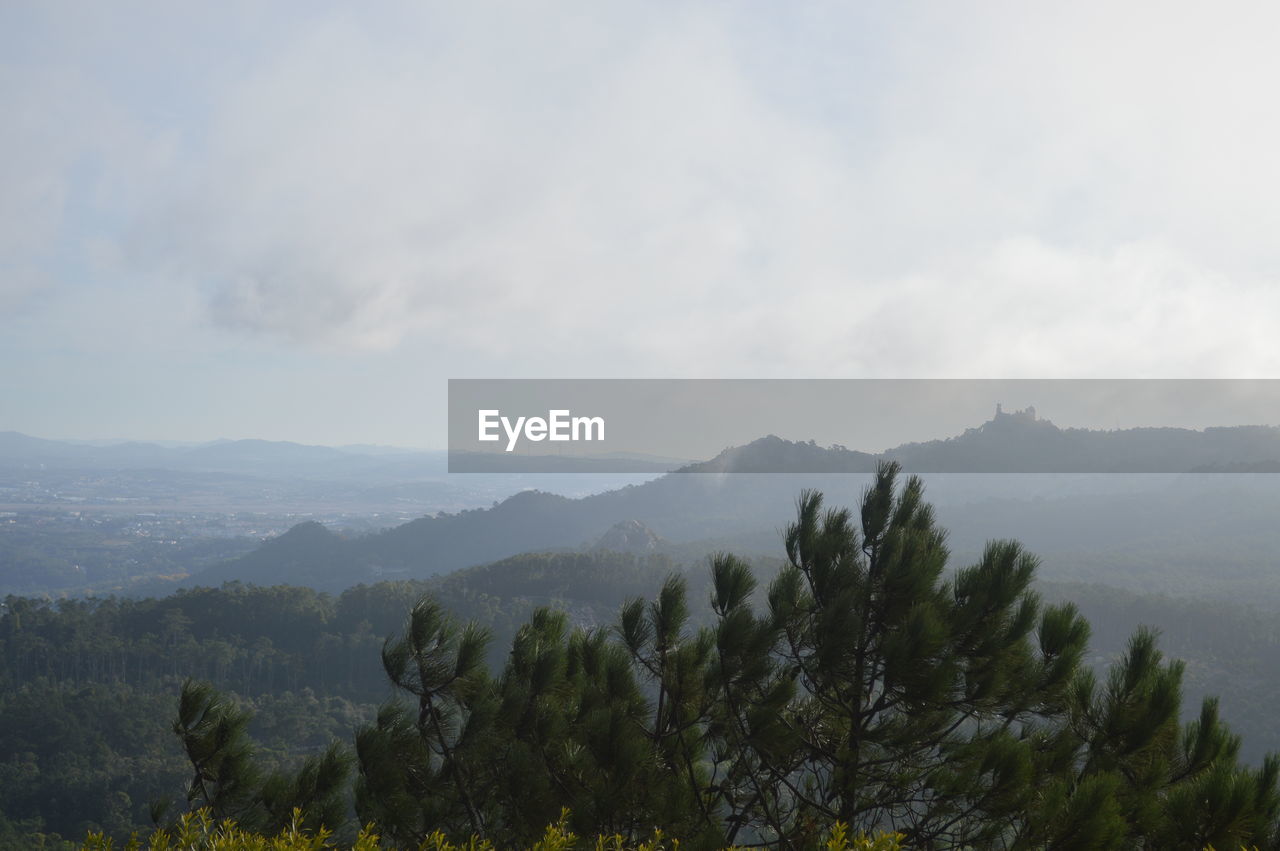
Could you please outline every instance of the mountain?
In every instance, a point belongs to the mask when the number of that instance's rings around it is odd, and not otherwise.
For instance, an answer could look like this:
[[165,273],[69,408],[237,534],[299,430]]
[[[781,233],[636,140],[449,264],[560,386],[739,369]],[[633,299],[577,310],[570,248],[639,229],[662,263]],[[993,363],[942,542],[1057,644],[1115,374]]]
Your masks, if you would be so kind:
[[[391,529],[349,541],[323,556],[323,570],[306,569],[307,575],[329,574],[335,558],[346,559],[345,573],[315,586],[328,591],[386,576],[427,577],[528,552],[578,548],[581,542],[598,540],[620,521],[635,520],[669,540],[684,542],[719,536],[730,537],[752,530],[773,530],[778,518],[788,515],[796,492],[784,476],[771,483],[751,483],[752,476],[717,477],[668,475],[656,480],[574,500],[542,491],[523,491],[487,509],[476,509],[425,517]],[[293,552],[289,543],[269,554],[263,548],[243,558],[204,570],[191,580],[202,585],[238,580],[253,582],[301,582],[275,564],[302,565],[307,555]]]
[[[677,460],[620,454],[587,458],[517,457],[491,453],[456,453],[478,472],[506,475],[543,469],[550,459],[558,461],[560,472],[575,473],[605,469],[615,472],[652,473],[675,469],[683,473],[867,473],[883,458],[896,459],[910,472],[1004,473],[1009,472],[1272,472],[1280,468],[1280,428],[1272,426],[1209,427],[1203,430],[1156,427],[1105,431],[1060,427],[1038,416],[1034,408],[1007,413],[998,407],[992,419],[951,438],[902,445],[879,454],[788,440],[772,435],[723,451],[712,459],[680,466]],[[94,443],[48,440],[11,432],[0,432],[0,466],[37,467],[41,465],[95,469],[144,469],[291,476],[342,481],[374,479],[392,481],[443,477],[448,469],[448,453],[367,446],[330,447],[261,440],[227,440],[193,446],[171,446],[142,442]]]
[[641,554],[654,553],[664,548],[666,542],[642,522],[635,520],[618,522],[606,532],[595,544],[592,549],[596,550],[632,554]]
[[[237,573],[253,577],[256,584],[265,585],[298,584],[320,589],[356,583],[346,583],[344,577],[349,575],[353,559],[352,542],[331,531],[319,522],[309,521],[296,525],[280,536],[267,540],[259,547],[235,562],[238,566]],[[220,566],[216,566],[206,572],[216,576]]]
[[376,471],[403,470],[406,465],[413,467],[415,473],[444,474],[446,466],[445,453],[399,451],[358,447],[342,449],[283,441],[253,440],[224,440],[195,445],[169,446],[144,442],[84,443],[37,438],[14,432],[0,432],[0,466],[50,467],[95,470],[144,469],[265,475],[325,476],[341,478],[345,475],[367,476]]
[[[999,412],[989,422],[949,439],[900,446],[880,456],[768,436],[648,482],[575,499],[535,490],[522,492],[489,508],[439,514],[335,546],[304,573],[326,577],[320,587],[331,590],[383,576],[427,577],[528,552],[573,549],[583,541],[609,540],[630,548],[630,533],[616,524],[633,522],[690,558],[715,549],[770,553],[801,489],[818,488],[832,505],[855,505],[875,464],[884,457],[900,461],[906,470],[929,473],[929,495],[943,518],[956,517],[951,540],[958,552],[976,551],[988,537],[1018,537],[1038,552],[1070,554],[1072,578],[1098,580],[1091,572],[1104,547],[1122,557],[1149,560],[1168,556],[1190,582],[1196,559],[1222,556],[1212,548],[1214,530],[1231,541],[1231,551],[1243,558],[1280,549],[1273,522],[1252,522],[1280,508],[1280,479],[1255,475],[1246,487],[1235,476],[1149,476],[1150,471],[1185,471],[1232,464],[1260,465],[1280,456],[1280,430],[1266,426],[1204,430],[1151,428],[1104,432],[1059,428],[1031,411]],[[257,553],[198,573],[194,581],[305,581]],[[282,564],[303,564],[287,547],[276,552]],[[992,471],[1042,475],[991,476]],[[1224,509],[1206,514],[1206,504]],[[639,547],[652,543],[640,534]]]
[[1007,413],[998,407],[992,419],[957,436],[920,443],[907,443],[877,455],[836,446],[825,448],[812,443],[793,442],[771,435],[743,446],[727,449],[709,461],[684,466],[678,473],[869,473],[881,459],[897,460],[907,472],[922,473],[1270,473],[1280,471],[1280,428],[1269,426],[1212,427],[1201,430],[1177,428],[1140,428],[1106,431],[1072,428],[1063,429],[1037,416],[1034,408]]
[[743,446],[727,448],[712,459],[680,468],[678,473],[737,473],[741,474],[760,473],[868,473],[876,470],[877,456],[836,446],[824,448],[813,442],[793,442],[771,434]]
[[1237,468],[1261,472],[1280,461],[1280,428],[1269,426],[1212,427],[1201,430],[1177,428],[1141,428],[1107,431],[1074,428],[1062,429],[1037,415],[1034,407],[1010,413],[998,408],[992,420],[950,439],[908,444],[890,450],[882,456],[898,460],[908,472],[928,473],[1175,473],[1197,471],[1233,471]]
[[0,466],[113,468],[121,466],[155,466],[154,461],[172,450],[155,444],[136,442],[120,442],[105,444],[53,440],[35,437],[12,431],[0,432]]
[[448,453],[373,446],[328,447],[267,440],[225,440],[196,445],[164,445],[150,443],[52,441],[12,432],[0,432],[0,502],[28,506],[83,504],[97,508],[200,512],[257,512],[275,515],[337,513],[360,518],[400,518],[489,505],[525,489],[536,488],[578,495],[594,493],[651,478],[677,465],[635,464],[638,471],[583,474],[581,464],[573,475],[564,472],[448,474]]

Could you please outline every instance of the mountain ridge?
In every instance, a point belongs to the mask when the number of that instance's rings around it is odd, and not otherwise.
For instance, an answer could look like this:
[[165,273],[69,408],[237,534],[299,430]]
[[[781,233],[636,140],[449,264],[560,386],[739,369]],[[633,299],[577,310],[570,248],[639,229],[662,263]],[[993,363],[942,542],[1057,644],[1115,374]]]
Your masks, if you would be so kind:
[[[883,460],[896,460],[909,472],[1142,473],[1191,470],[1208,465],[1268,463],[1280,457],[1280,428],[1251,426],[1225,427],[1202,431],[1160,428],[1106,432],[1060,428],[1030,412],[998,413],[994,419],[949,439],[904,445],[878,455],[767,436],[647,482],[575,499],[537,490],[523,491],[488,508],[424,517],[387,530],[345,542],[340,548],[346,562],[323,559],[326,569],[321,589],[336,589],[384,575],[431,576],[524,553],[577,547],[583,541],[598,540],[620,521],[635,521],[673,545],[712,539],[739,540],[750,547],[762,543],[779,518],[787,516],[800,487],[815,487],[828,493],[834,504],[854,504],[868,474]],[[210,568],[193,578],[201,584],[231,580],[259,581],[263,562],[251,553],[239,560]],[[798,461],[805,469],[791,475],[776,475],[770,471]],[[289,577],[272,570],[272,581],[289,581]],[[1058,463],[1046,463],[1045,453],[1058,455]]]

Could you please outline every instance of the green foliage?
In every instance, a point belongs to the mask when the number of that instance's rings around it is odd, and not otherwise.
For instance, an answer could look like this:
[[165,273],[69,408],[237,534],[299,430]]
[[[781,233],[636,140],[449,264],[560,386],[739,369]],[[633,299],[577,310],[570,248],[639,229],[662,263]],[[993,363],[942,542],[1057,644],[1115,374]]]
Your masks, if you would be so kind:
[[121,836],[146,823],[146,803],[156,797],[172,794],[183,782],[182,751],[165,718],[172,714],[172,695],[145,695],[130,687],[95,685],[72,690],[39,683],[0,692],[0,824],[0,850],[32,848],[52,836],[81,837],[88,830],[106,830]]
[[342,747],[334,742],[322,754],[306,758],[295,771],[278,770],[263,778],[253,758],[253,745],[247,733],[251,715],[214,690],[209,684],[189,681],[182,688],[173,730],[179,737],[194,772],[186,796],[188,806],[208,810],[214,819],[230,819],[251,828],[273,830],[292,824],[318,830],[325,825],[336,826],[345,822],[351,759]]
[[671,574],[652,601],[633,600],[623,605],[615,632],[569,628],[564,613],[539,609],[515,635],[505,671],[495,679],[482,670],[481,633],[458,627],[429,599],[415,607],[401,637],[386,644],[383,667],[409,703],[390,704],[356,739],[360,771],[356,811],[401,845],[419,844],[434,832],[482,834],[503,845],[529,843],[567,802],[577,834],[603,831],[637,843],[652,824],[698,849],[742,842],[809,847],[819,842],[821,824],[844,824],[868,832],[893,826],[910,846],[951,847],[1199,848],[1206,844],[1275,843],[1277,762],[1255,771],[1238,764],[1239,740],[1222,727],[1212,702],[1185,728],[1179,720],[1183,666],[1163,661],[1152,632],[1140,629],[1101,684],[1083,664],[1090,629],[1073,605],[1044,606],[1031,588],[1037,561],[1013,541],[992,542],[975,565],[947,574],[948,551],[916,477],[899,487],[895,465],[884,464],[857,512],[825,508],[820,494],[804,492],[785,538],[787,562],[769,585],[764,608],[753,601],[757,581],[745,564],[726,554],[711,561],[711,625],[692,624],[684,577]]
[[[333,844],[331,832],[324,829],[307,830],[301,812],[294,812],[288,824],[272,836],[241,829],[232,819],[214,820],[206,808],[183,815],[173,827],[154,831],[144,844],[135,836],[122,846],[122,851],[285,851],[324,851],[341,848],[351,851],[371,851],[383,847],[377,834],[368,826],[349,844]],[[836,823],[820,846],[828,851],[901,851],[901,835],[884,833],[873,836],[862,834],[850,840],[845,824]],[[595,851],[676,851],[680,845],[678,840],[668,838],[657,828],[648,839],[628,844],[621,835],[597,835],[594,844]],[[568,827],[569,811],[564,808],[557,822],[546,826],[541,837],[528,846],[529,851],[565,851],[583,847],[579,837]],[[474,835],[460,842],[451,841],[442,831],[435,831],[414,847],[422,851],[494,851],[493,841]],[[80,847],[80,851],[114,851],[116,843],[102,833],[91,833]]]
[[247,813],[259,784],[256,767],[252,760],[252,745],[246,731],[251,716],[206,684],[189,682],[183,687],[173,730],[180,738],[194,771],[187,793],[187,803],[208,807],[214,818],[242,818]]
[[[1187,724],[1181,718],[1185,666],[1165,659],[1151,630],[1139,629],[1109,669],[1097,674],[1086,663],[1090,627],[1073,604],[1045,605],[1031,588],[1038,562],[1013,541],[990,542],[972,564],[956,570],[920,483],[885,463],[854,510],[828,508],[819,493],[803,492],[784,538],[785,562],[765,586],[749,566],[730,554],[713,557],[705,586],[710,612],[691,604],[690,578],[671,570],[652,599],[625,599],[613,630],[572,625],[567,612],[531,606],[522,626],[511,629],[505,665],[489,669],[490,632],[451,615],[446,599],[490,600],[453,594],[446,582],[411,606],[400,632],[384,643],[380,660],[395,693],[355,735],[354,806],[357,818],[397,848],[478,836],[498,847],[566,847],[573,837],[600,836],[605,848],[679,839],[684,848],[713,849],[735,844],[799,848],[859,846],[848,836],[893,831],[904,847],[1127,848],[1280,847],[1280,758],[1242,765],[1239,738],[1226,729],[1212,700]],[[187,685],[175,726],[192,765],[189,801],[267,835],[291,825],[349,831],[345,761],[336,747],[289,768],[261,771],[249,755],[249,719],[242,703],[201,686]],[[334,601],[280,590],[262,598],[323,631],[340,618],[371,625],[418,587],[405,585]],[[196,612],[177,607],[160,617],[159,642],[215,641]],[[541,590],[562,582],[564,561],[540,556],[526,563],[543,570]],[[27,609],[9,636],[25,633],[40,614]],[[473,579],[499,581],[479,568]],[[246,611],[261,601],[245,592]]]
[[[216,819],[206,807],[182,815],[172,827],[154,830],[144,844],[135,835],[119,847],[124,851],[228,851],[322,851],[339,847],[332,842],[333,832],[321,827],[311,831],[305,825],[305,818],[301,811],[294,811],[286,825],[278,831],[266,834],[243,828],[232,819]],[[111,838],[101,833],[91,833],[80,847],[82,851],[114,851],[118,846]],[[376,835],[367,830],[361,832],[353,843],[343,845],[351,851],[376,851],[380,846]]]
[[468,756],[478,745],[483,729],[477,714],[491,708],[483,689],[488,677],[482,663],[488,635],[473,626],[460,631],[435,601],[425,598],[413,607],[403,638],[385,643],[382,654],[383,666],[392,682],[416,701],[413,708],[390,703],[380,711],[376,725],[357,733],[356,748],[361,765],[361,778],[356,791],[357,808],[399,840],[423,838],[433,824],[463,821],[474,832],[485,826],[468,775]]

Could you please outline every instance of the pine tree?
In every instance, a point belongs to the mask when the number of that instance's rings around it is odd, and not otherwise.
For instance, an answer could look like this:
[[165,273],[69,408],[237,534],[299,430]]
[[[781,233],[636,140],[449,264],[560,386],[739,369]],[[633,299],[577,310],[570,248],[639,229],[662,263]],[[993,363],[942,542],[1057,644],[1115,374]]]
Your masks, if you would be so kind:
[[[738,844],[815,848],[837,823],[857,832],[892,831],[910,848],[1127,849],[1280,848],[1280,756],[1252,769],[1239,763],[1239,740],[1222,723],[1212,699],[1189,724],[1180,720],[1182,663],[1164,660],[1152,631],[1139,628],[1122,658],[1101,678],[1084,665],[1089,627],[1073,605],[1044,606],[1032,587],[1038,561],[1013,541],[990,542],[976,563],[955,571],[920,480],[882,463],[856,511],[825,507],[819,493],[803,492],[784,538],[786,562],[760,599],[751,566],[730,554],[711,559],[711,618],[696,625],[682,576],[669,576],[654,599],[625,604],[614,629],[571,629],[566,613],[540,608],[517,632],[500,676],[485,669],[486,630],[458,624],[429,596],[412,607],[402,634],[385,642],[381,661],[398,694],[357,737],[357,816],[399,846],[416,846],[438,831],[457,837],[481,834],[504,847],[533,842],[568,809],[569,826],[579,835],[616,834],[634,843],[660,830],[696,850]],[[296,805],[313,825],[340,826],[344,784],[339,750],[311,760],[297,773],[258,780],[249,756],[244,715],[207,687],[188,685],[175,724],[195,768],[189,801],[275,826]]]
[[783,715],[796,740],[794,749],[756,755],[775,794],[774,813],[760,812],[755,821],[792,834],[799,825],[840,821],[859,827],[887,826],[905,832],[909,845],[988,845],[1008,832],[1008,824],[1028,807],[1028,791],[1038,783],[1036,752],[1041,730],[1064,701],[1088,637],[1087,625],[1069,606],[1043,609],[1030,585],[1037,562],[1014,542],[990,543],[979,563],[947,578],[945,536],[935,525],[919,479],[912,476],[898,493],[896,464],[882,464],[862,501],[860,534],[848,509],[824,510],[821,495],[807,491],[799,500],[797,521],[788,528],[785,541],[788,563],[769,588],[768,608],[777,639],[773,650],[798,691]]
[[[335,828],[345,823],[352,761],[345,748],[335,742],[321,755],[305,758],[295,771],[277,770],[264,777],[254,761],[254,746],[246,731],[253,715],[207,684],[188,680],[183,686],[173,730],[180,737],[194,773],[187,792],[188,810],[206,808],[215,819],[231,819],[245,827],[274,832],[294,822],[295,809],[301,814],[301,825],[312,830],[325,826]],[[156,804],[153,815],[158,821],[164,807]]]
[[1277,847],[1277,817],[1280,813],[1280,791],[1276,790],[1280,761],[1270,755],[1257,770],[1238,764],[1240,740],[1220,721],[1216,698],[1205,699],[1198,718],[1184,725],[1180,721],[1182,662],[1165,662],[1153,632],[1144,628],[1135,633],[1124,656],[1110,670],[1101,689],[1091,671],[1082,670],[1077,677],[1060,742],[1065,745],[1050,780],[1056,790],[1085,786],[1108,789],[1106,807],[1116,822],[1114,844],[1106,847],[1178,849]]
[[492,714],[496,709],[483,657],[489,634],[473,624],[460,629],[435,601],[425,597],[412,608],[402,637],[385,643],[382,654],[383,666],[392,683],[414,701],[413,707],[394,701],[382,706],[375,724],[356,733],[356,746],[359,774],[356,790],[356,811],[363,822],[374,822],[398,843],[415,846],[437,829],[483,833],[492,827],[486,818],[479,757],[493,724]]
[[243,823],[250,821],[261,776],[253,761],[253,745],[246,732],[251,715],[217,692],[211,685],[189,680],[183,684],[173,730],[180,738],[193,770],[186,798],[189,808],[207,807],[214,818],[232,818]]

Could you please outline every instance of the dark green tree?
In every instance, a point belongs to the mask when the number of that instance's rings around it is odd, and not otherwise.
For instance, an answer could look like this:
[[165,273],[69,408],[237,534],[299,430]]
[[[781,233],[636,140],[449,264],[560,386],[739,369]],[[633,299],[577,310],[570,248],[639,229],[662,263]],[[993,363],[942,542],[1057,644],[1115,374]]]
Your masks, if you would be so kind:
[[188,680],[182,687],[173,730],[180,738],[194,773],[185,796],[189,808],[207,807],[216,818],[231,818],[246,824],[256,821],[253,810],[260,785],[260,773],[253,759],[253,745],[246,730],[252,715],[237,707],[233,701],[217,692],[210,684]]
[[482,751],[488,744],[496,708],[490,678],[483,664],[488,633],[472,625],[460,629],[449,615],[432,599],[424,598],[413,607],[402,636],[386,642],[382,654],[383,666],[392,683],[415,703],[392,702],[383,706],[374,725],[358,731],[355,743],[360,772],[356,787],[356,810],[362,821],[376,823],[395,842],[416,846],[435,829],[481,833],[490,829],[483,791]]
[[[568,806],[578,834],[615,833],[636,841],[658,827],[698,850],[734,843],[809,849],[837,820],[857,830],[902,832],[910,848],[1187,849],[1278,846],[1280,759],[1270,757],[1257,769],[1240,764],[1240,741],[1222,723],[1212,700],[1190,724],[1181,721],[1183,665],[1163,659],[1153,632],[1139,628],[1125,652],[1100,679],[1084,663],[1090,627],[1072,604],[1044,606],[1032,586],[1038,561],[1013,541],[990,542],[976,563],[953,571],[920,480],[883,463],[855,512],[825,507],[820,494],[805,491],[784,537],[786,561],[760,600],[751,567],[729,554],[711,560],[710,612],[699,622],[681,576],[669,575],[654,599],[627,602],[614,630],[571,628],[566,613],[540,608],[514,634],[506,663],[495,677],[485,666],[487,631],[459,624],[428,596],[412,607],[402,633],[383,644],[382,666],[398,693],[356,737],[358,817],[398,846],[416,846],[437,829],[458,837],[480,833],[504,847],[532,841]],[[248,757],[243,715],[206,688],[188,686],[176,725],[195,769],[189,800],[270,825],[300,805],[315,825],[342,818],[341,754],[332,750],[295,773],[257,781]]]
[[320,755],[307,757],[295,771],[282,770],[273,772],[267,777],[258,793],[265,815],[266,833],[274,833],[291,824],[295,810],[302,813],[301,825],[312,832],[324,826],[335,830],[346,823],[353,761],[349,752],[341,743],[333,742]]
[[772,811],[755,814],[756,827],[799,838],[805,825],[841,820],[859,827],[893,827],[921,846],[990,845],[1010,834],[1009,825],[1026,812],[1044,769],[1036,755],[1065,702],[1088,637],[1088,626],[1069,606],[1043,609],[1030,586],[1037,562],[1014,542],[990,543],[979,563],[947,577],[945,535],[936,527],[919,479],[913,477],[898,491],[896,465],[883,464],[862,500],[859,531],[847,509],[824,510],[820,494],[802,494],[796,522],[785,532],[788,563],[769,588],[769,614],[778,638],[772,651],[798,690],[784,713],[796,746],[758,754],[773,796]]
[[1280,762],[1270,755],[1258,770],[1239,764],[1239,737],[1231,733],[1219,719],[1216,699],[1205,699],[1199,717],[1184,725],[1180,721],[1182,662],[1165,662],[1151,630],[1138,629],[1123,657],[1111,668],[1101,688],[1091,670],[1079,671],[1059,740],[1058,760],[1045,787],[1049,825],[1063,820],[1058,810],[1069,789],[1083,787],[1106,790],[1105,809],[1118,821],[1116,847],[1200,850],[1209,845],[1224,848],[1251,846],[1277,848],[1276,829],[1280,806],[1277,778]]
[[[295,809],[302,811],[302,823],[310,829],[342,827],[346,820],[352,761],[345,749],[335,741],[321,755],[304,758],[296,770],[276,770],[264,777],[254,760],[254,747],[247,731],[252,715],[208,684],[188,680],[183,686],[173,730],[180,737],[193,771],[186,798],[189,809],[207,807],[215,818],[229,818],[250,829],[276,832],[290,823]],[[154,813],[158,817],[164,808],[157,806]]]

